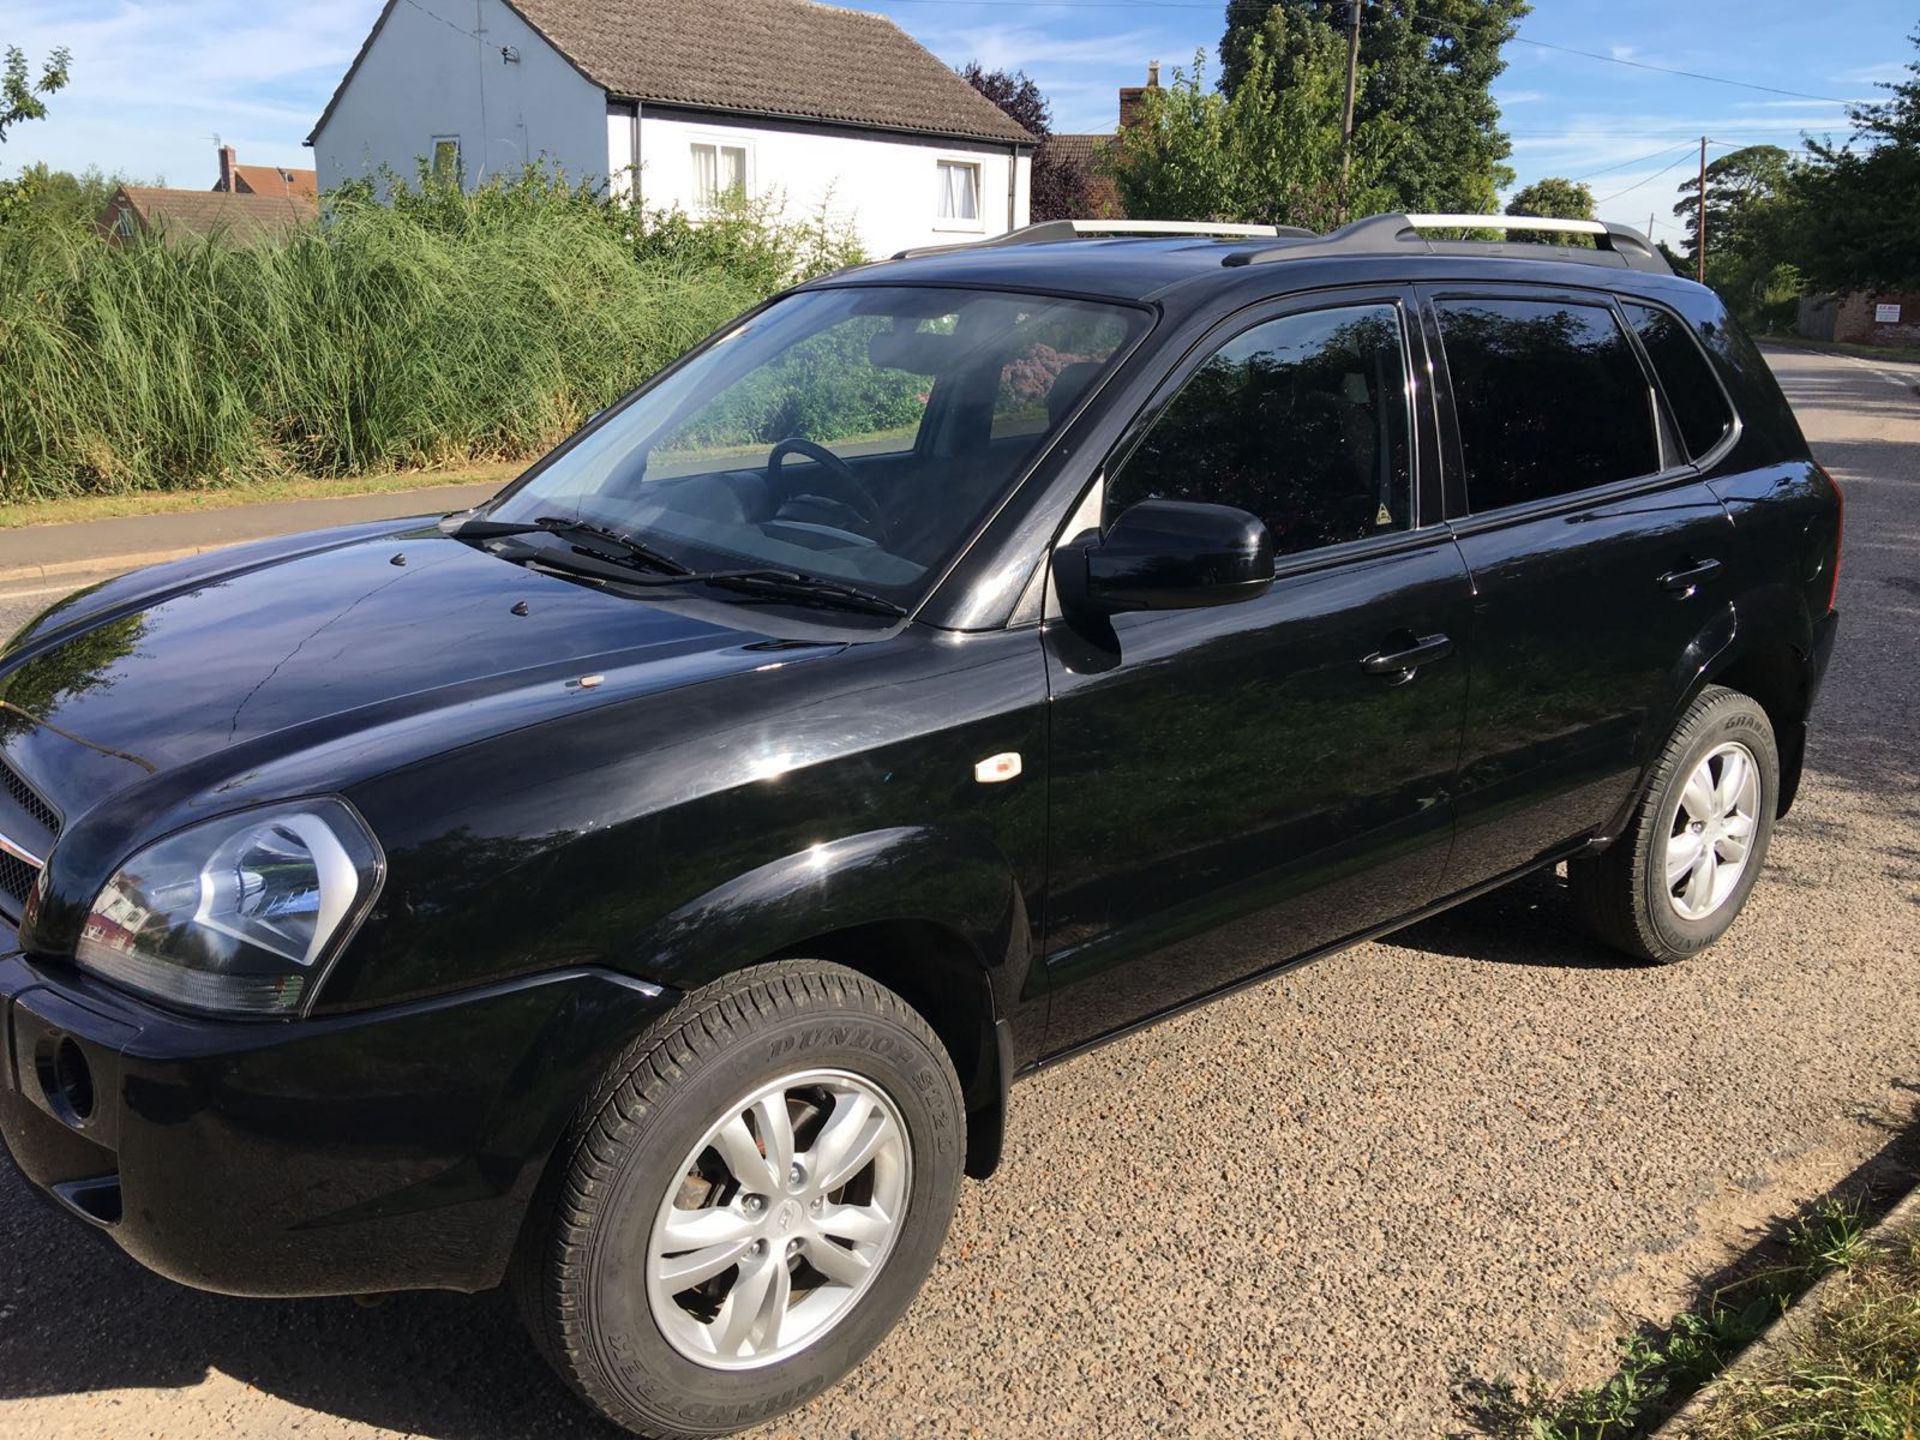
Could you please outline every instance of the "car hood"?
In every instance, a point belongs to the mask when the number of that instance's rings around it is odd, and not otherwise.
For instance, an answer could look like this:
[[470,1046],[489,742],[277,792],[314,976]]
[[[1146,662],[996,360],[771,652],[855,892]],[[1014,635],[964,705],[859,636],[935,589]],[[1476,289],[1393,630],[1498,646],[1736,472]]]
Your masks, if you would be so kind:
[[[441,750],[586,704],[758,667],[768,648],[837,650],[837,644],[771,636],[754,626],[760,610],[686,596],[639,600],[526,569],[416,523],[309,537],[139,572],[65,601],[23,632],[0,670],[0,755],[68,815],[127,785],[183,768],[199,770],[202,786],[276,764],[290,754],[326,750],[342,784],[427,750]],[[375,732],[412,736],[406,744],[365,742]]]

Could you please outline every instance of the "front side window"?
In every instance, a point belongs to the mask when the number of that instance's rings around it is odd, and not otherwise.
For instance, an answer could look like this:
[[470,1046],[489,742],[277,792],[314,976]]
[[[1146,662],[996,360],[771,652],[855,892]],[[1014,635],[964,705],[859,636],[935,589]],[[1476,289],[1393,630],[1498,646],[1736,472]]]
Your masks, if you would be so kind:
[[1281,556],[1412,526],[1409,394],[1400,311],[1391,303],[1342,307],[1274,319],[1247,330],[1222,346],[1193,373],[1107,484],[1107,517],[1153,497],[1232,505],[1264,520]]
[[1711,451],[1732,427],[1733,417],[1725,394],[1714,375],[1708,360],[1681,320],[1667,311],[1628,302],[1623,308],[1640,339],[1662,387],[1687,450],[1695,460]]
[[696,205],[702,208],[712,207],[731,196],[744,195],[747,183],[747,147],[713,143],[698,142],[690,145],[694,176],[693,192]]
[[936,216],[938,220],[962,226],[977,226],[981,218],[979,199],[980,185],[980,168],[977,164],[943,160],[937,162],[938,184]]
[[526,523],[548,515],[582,520],[638,538],[698,573],[757,566],[794,570],[860,587],[904,606],[919,598],[1059,426],[1065,402],[1048,398],[1064,383],[1085,394],[1147,326],[1145,313],[1130,307],[1013,293],[914,287],[849,287],[796,293],[763,310],[642,393],[492,509],[489,519]]
[[1549,299],[1445,299],[1437,303],[1465,467],[1468,509],[1474,513],[1544,499],[1657,472],[1660,463],[1651,396],[1645,375],[1610,307]]

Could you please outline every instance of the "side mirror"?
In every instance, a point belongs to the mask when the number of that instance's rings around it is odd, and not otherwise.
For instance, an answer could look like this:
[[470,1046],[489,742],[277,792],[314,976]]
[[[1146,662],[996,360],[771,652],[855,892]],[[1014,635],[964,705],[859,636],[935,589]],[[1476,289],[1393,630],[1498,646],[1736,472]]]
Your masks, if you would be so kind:
[[1126,611],[1192,608],[1228,604],[1265,594],[1275,578],[1272,538],[1262,520],[1245,511],[1224,505],[1154,499],[1130,507],[1114,520],[1104,536],[1090,535],[1057,548],[1053,559],[1055,583],[1065,609],[1108,614]]

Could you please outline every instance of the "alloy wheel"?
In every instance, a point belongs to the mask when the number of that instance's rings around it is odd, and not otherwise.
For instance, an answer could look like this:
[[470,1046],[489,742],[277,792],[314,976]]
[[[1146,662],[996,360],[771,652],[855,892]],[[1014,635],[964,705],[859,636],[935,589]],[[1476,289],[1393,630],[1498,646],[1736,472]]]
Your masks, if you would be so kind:
[[1664,875],[1669,901],[1682,920],[1704,921],[1722,906],[1736,890],[1748,866],[1760,803],[1760,770],[1750,749],[1736,741],[1719,744],[1697,764],[1680,793],[1665,847]]
[[816,1342],[853,1309],[885,1264],[900,1231],[911,1180],[911,1146],[894,1102],[873,1082],[842,1070],[793,1073],[764,1085],[729,1108],[685,1158],[678,1183],[663,1200],[649,1235],[646,1266],[649,1307],[662,1335],[680,1355],[712,1369],[749,1369],[778,1362]]

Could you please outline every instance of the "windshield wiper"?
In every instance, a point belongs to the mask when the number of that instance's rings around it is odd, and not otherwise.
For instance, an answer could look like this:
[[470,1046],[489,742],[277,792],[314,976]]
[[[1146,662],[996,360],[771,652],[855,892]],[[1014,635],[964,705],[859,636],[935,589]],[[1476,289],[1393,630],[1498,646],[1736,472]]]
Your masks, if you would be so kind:
[[687,565],[629,535],[587,521],[557,516],[539,516],[530,522],[505,522],[479,518],[465,521],[445,530],[452,538],[482,540],[534,533],[550,533],[558,536],[581,535],[617,546],[621,556],[609,556],[591,546],[577,546],[580,550],[617,563],[634,562],[676,578],[690,574]]
[[796,571],[772,569],[695,573],[681,578],[687,581],[786,598],[806,600],[896,617],[906,616],[905,608],[870,591]]

